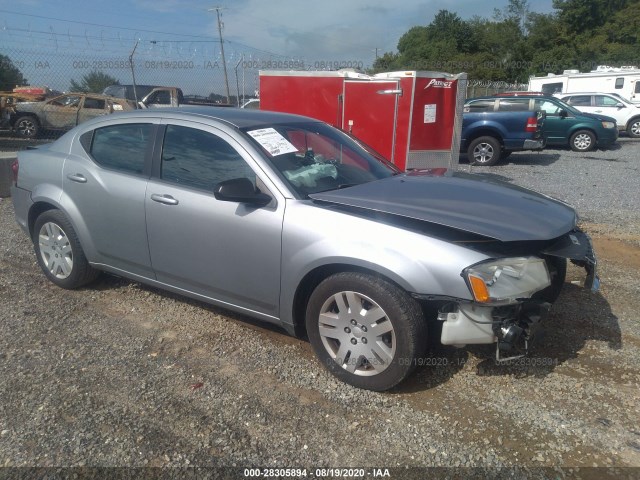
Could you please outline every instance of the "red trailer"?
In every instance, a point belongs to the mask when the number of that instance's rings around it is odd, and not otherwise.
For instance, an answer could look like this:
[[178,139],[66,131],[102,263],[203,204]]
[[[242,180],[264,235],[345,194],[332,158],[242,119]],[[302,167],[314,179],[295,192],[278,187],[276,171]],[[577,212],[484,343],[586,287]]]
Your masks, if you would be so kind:
[[440,167],[452,167],[458,164],[462,110],[465,98],[467,77],[465,73],[454,75],[440,72],[410,71],[383,73],[371,76],[348,71],[320,72],[277,71],[260,71],[260,109],[300,114],[319,119],[351,133],[386,157],[402,169],[418,169]]

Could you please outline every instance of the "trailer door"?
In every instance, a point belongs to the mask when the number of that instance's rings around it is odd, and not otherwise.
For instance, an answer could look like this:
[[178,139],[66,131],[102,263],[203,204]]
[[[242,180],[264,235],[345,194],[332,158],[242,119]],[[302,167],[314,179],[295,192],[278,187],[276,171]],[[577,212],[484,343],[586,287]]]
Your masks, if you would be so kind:
[[390,161],[394,162],[395,129],[397,112],[397,97],[399,93],[399,81],[346,81],[344,85],[344,103],[342,128],[370,146]]

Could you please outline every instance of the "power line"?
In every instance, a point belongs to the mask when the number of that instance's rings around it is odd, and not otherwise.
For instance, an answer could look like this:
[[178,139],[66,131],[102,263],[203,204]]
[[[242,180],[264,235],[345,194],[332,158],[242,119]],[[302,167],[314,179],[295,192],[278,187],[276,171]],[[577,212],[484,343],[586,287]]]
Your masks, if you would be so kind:
[[[217,41],[207,36],[176,33],[145,29],[138,29],[95,23],[78,21],[45,16],[32,14],[23,13],[0,9],[0,13],[4,13],[42,19],[48,20],[52,20],[83,25],[113,29],[126,30],[136,33],[140,32],[160,34],[173,36],[195,38],[201,38],[207,40],[155,40],[160,41],[179,43],[212,43]],[[291,56],[273,52],[241,43],[236,41],[229,40],[225,40],[226,43],[235,44],[245,47],[264,54],[285,58],[291,58]],[[39,32],[49,34],[57,34],[52,32]],[[72,36],[74,35],[58,34],[64,36]],[[11,30],[11,28],[4,27],[5,30]],[[82,38],[87,37],[84,34]]]

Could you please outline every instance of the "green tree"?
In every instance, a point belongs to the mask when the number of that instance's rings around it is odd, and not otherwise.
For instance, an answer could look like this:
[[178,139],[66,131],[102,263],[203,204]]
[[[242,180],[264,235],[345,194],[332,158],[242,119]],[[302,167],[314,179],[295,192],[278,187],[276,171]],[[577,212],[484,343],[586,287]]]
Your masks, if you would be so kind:
[[120,84],[118,80],[111,76],[99,71],[93,71],[83,76],[79,83],[72,79],[70,86],[70,91],[74,92],[97,93],[101,93],[107,86]]
[[0,54],[0,91],[10,91],[18,85],[26,85],[27,81],[19,69],[15,65],[11,59],[7,56]]
[[528,0],[509,0],[505,9],[495,10],[492,18],[475,17],[469,20],[462,20],[457,14],[441,9],[429,25],[412,27],[398,41],[397,52],[388,52],[379,57],[374,64],[374,71],[389,71],[407,69],[441,69],[453,72],[466,71],[471,79],[481,80],[526,81],[530,75],[543,75],[547,73],[560,73],[566,69],[592,70],[597,64],[620,65],[640,65],[639,37],[640,33],[640,0],[553,0],[554,12],[547,14],[531,12]]

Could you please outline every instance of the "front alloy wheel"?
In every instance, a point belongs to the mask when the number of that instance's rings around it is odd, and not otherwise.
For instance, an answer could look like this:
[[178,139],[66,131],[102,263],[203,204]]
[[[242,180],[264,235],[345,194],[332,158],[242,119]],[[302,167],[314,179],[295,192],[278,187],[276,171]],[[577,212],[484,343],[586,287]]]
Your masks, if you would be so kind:
[[374,301],[365,295],[351,291],[341,291],[331,296],[326,300],[321,308],[319,318],[319,331],[324,347],[332,359],[345,370],[356,375],[365,376],[375,375],[382,372],[389,367],[395,355],[397,340],[393,325],[386,312]]
[[595,148],[596,140],[594,134],[588,131],[584,130],[580,130],[572,135],[570,142],[571,149],[578,152],[585,152],[593,150]]
[[426,324],[419,304],[406,292],[382,278],[355,272],[344,272],[330,276],[320,283],[312,293],[307,306],[306,319],[307,334],[316,354],[330,372],[343,381],[356,387],[378,391],[387,390],[398,384],[409,375],[426,348]]
[[631,137],[635,138],[639,138],[640,136],[640,118],[636,118],[631,120],[627,129],[627,134]]

